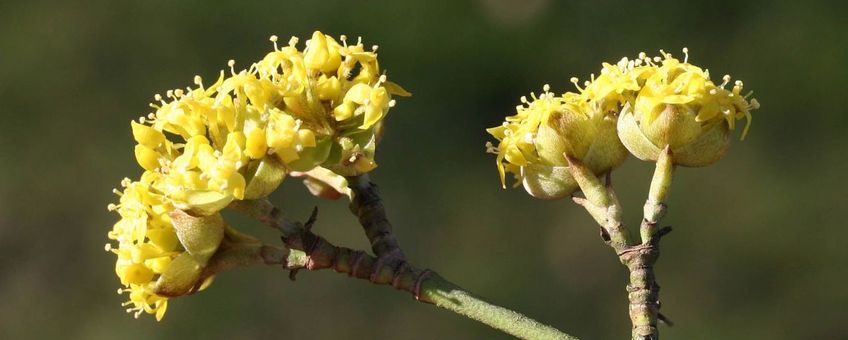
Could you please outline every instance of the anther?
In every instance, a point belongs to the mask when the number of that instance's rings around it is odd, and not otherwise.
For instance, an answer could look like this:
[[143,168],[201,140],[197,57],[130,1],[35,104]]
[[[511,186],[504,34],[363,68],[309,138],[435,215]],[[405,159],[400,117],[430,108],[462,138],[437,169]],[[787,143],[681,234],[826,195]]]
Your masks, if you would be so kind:
[[682,50],[684,54],[684,63],[688,63],[688,57],[689,57],[688,53],[689,51],[687,47],[684,47]]
[[201,76],[197,75],[195,75],[194,78],[194,84],[202,87],[202,80]]
[[295,47],[299,41],[299,38],[292,36],[287,44],[291,47]]
[[550,91],[550,85],[548,84],[544,84],[543,87],[543,91],[548,92]]

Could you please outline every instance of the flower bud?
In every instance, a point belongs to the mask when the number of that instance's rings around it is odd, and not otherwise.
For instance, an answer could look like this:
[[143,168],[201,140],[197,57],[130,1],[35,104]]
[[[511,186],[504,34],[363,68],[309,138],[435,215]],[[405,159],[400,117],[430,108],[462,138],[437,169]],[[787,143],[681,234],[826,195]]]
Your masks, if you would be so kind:
[[169,215],[172,221],[174,229],[180,242],[188,254],[189,254],[201,265],[205,265],[219,247],[224,236],[224,221],[220,214],[215,214],[208,216],[195,217],[181,210],[173,210]]
[[198,280],[203,269],[202,265],[192,256],[188,253],[182,253],[172,260],[167,268],[159,277],[153,287],[153,291],[158,295],[168,297],[175,297],[185,295],[191,292],[199,284]]
[[709,73],[687,62],[682,63],[665,52],[662,65],[648,64],[644,84],[631,105],[627,103],[622,110],[618,123],[619,137],[628,150],[640,159],[656,161],[664,147],[669,146],[674,164],[693,167],[705,166],[713,163],[723,156],[729,144],[729,134],[738,119],[744,118],[748,121],[742,135],[746,134],[751,119],[750,110],[760,107],[755,99],[748,101],[746,96],[741,96],[742,82],[738,80],[730,91],[724,88],[730,81],[730,76],[725,76],[723,84],[715,85],[709,78]]
[[317,197],[334,200],[346,196],[352,200],[353,193],[349,186],[346,178],[334,172],[322,167],[317,167],[307,172],[300,172],[292,173],[292,176],[304,178],[304,184],[310,192],[312,194]]
[[501,142],[497,147],[489,145],[489,151],[498,155],[498,166],[501,176],[502,184],[505,184],[504,175],[506,171],[513,172],[532,196],[544,199],[553,199],[565,197],[578,189],[577,183],[568,170],[568,164],[565,154],[580,161],[597,174],[605,173],[620,165],[628,154],[617,137],[615,118],[580,100],[573,100],[574,96],[569,95],[558,97],[547,91],[546,85],[545,92],[538,98],[531,94],[534,100],[530,102],[523,98],[524,105],[517,107],[518,114],[507,118],[504,125],[487,130]]
[[279,186],[286,176],[286,169],[275,157],[266,157],[260,160],[252,161],[248,166],[247,171],[248,175],[244,198],[247,199],[256,199],[266,197],[275,190]]

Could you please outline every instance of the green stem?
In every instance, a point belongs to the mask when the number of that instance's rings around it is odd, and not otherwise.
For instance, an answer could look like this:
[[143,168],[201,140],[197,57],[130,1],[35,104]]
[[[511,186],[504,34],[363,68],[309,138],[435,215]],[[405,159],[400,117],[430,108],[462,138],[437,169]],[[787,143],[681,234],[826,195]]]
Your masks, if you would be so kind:
[[657,324],[660,315],[659,288],[656,281],[653,267],[659,256],[659,239],[671,229],[659,229],[657,225],[665,210],[664,202],[670,185],[673,166],[670,149],[666,147],[657,162],[648,197],[644,209],[644,217],[640,227],[641,244],[634,244],[621,219],[621,206],[611,185],[611,181],[608,176],[606,186],[600,185],[600,180],[584,165],[577,160],[567,157],[570,172],[578,183],[586,198],[575,197],[574,201],[585,208],[602,227],[602,235],[606,243],[614,249],[621,263],[627,267],[630,275],[627,287],[629,304],[629,314],[632,326],[632,340],[660,339]]
[[295,273],[300,269],[315,270],[330,269],[354,278],[366,280],[379,285],[389,285],[397,289],[411,293],[418,301],[431,304],[475,320],[511,335],[525,339],[578,339],[512,310],[492,304],[448,281],[429,269],[419,269],[404,261],[394,266],[384,265],[383,261],[362,251],[336,246],[322,237],[311,232],[310,227],[312,219],[304,225],[285,218],[279,209],[266,200],[236,201],[229,206],[283,233],[283,240],[290,251],[284,264],[285,268],[290,269]]

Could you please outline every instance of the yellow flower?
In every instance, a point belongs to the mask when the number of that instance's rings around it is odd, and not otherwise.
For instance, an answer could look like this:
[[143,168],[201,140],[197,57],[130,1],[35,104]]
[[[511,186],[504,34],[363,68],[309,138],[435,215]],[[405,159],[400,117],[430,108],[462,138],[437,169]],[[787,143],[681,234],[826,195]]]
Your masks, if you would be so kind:
[[567,169],[566,154],[584,162],[590,169],[599,174],[607,172],[618,166],[626,157],[627,153],[618,139],[615,130],[615,116],[604,112],[599,104],[582,101],[577,94],[567,93],[561,97],[549,92],[549,87],[545,85],[543,93],[538,97],[531,93],[532,102],[522,96],[522,104],[517,107],[517,114],[506,118],[503,125],[486,130],[501,142],[496,146],[490,143],[487,145],[489,152],[497,154],[497,164],[502,184],[505,188],[505,173],[511,171],[533,197],[549,199],[561,198],[577,190],[577,184]]
[[219,215],[208,217],[192,217],[175,209],[162,194],[155,189],[155,183],[163,178],[152,172],[146,172],[140,181],[122,180],[123,191],[115,191],[120,197],[120,203],[109,205],[109,210],[117,212],[121,217],[107,236],[118,244],[107,243],[106,250],[117,255],[115,271],[124,287],[118,293],[129,293],[129,300],[123,306],[133,306],[127,310],[137,317],[142,313],[154,314],[159,321],[164,315],[169,298],[187,294],[204,285],[211,277],[204,278],[200,275],[203,268],[217,249],[223,238],[223,221]]
[[662,58],[657,57],[652,60],[642,55],[640,59],[651,69],[631,104],[625,107],[619,120],[619,136],[626,147],[637,157],[644,160],[656,160],[661,150],[667,145],[671,147],[673,164],[688,166],[703,166],[711,164],[722,157],[729,144],[729,131],[735,128],[735,120],[745,118],[747,122],[742,134],[742,139],[747,133],[751,119],[750,110],[759,108],[759,103],[754,99],[748,100],[749,94],[741,95],[743,83],[737,80],[731,90],[724,89],[730,83],[730,76],[725,76],[722,83],[717,85],[712,82],[708,72],[688,62],[688,52],[685,48],[686,57],[683,62],[664,52]]
[[106,245],[117,257],[115,270],[130,298],[130,312],[155,314],[158,320],[164,315],[169,297],[184,295],[208,284],[200,274],[221,242],[223,223],[218,212],[235,200],[262,198],[273,192],[290,171],[304,172],[326,168],[346,177],[375,169],[374,151],[386,114],[394,104],[393,95],[408,96],[408,92],[388,80],[377,64],[376,45],[367,51],[359,38],[356,44],[349,44],[343,35],[338,41],[316,30],[303,51],[297,48],[298,38],[292,38],[286,46],[278,47],[276,36],[272,36],[273,51],[246,69],[237,71],[233,59],[228,62],[229,72],[222,71],[213,85],[205,86],[202,78],[196,75],[193,87],[172,90],[154,96],[153,112],[130,124],[135,145],[135,159],[144,171],[139,181],[124,180],[119,204],[109,206],[122,216],[107,236],[118,243]]

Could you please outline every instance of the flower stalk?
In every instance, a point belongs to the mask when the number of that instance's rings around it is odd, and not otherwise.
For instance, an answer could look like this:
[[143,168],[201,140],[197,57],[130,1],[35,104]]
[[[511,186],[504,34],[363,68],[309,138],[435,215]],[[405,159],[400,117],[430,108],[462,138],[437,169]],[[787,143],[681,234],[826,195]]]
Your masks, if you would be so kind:
[[665,148],[658,160],[653,178],[649,195],[644,208],[644,216],[640,228],[641,244],[633,240],[621,219],[621,206],[612,187],[611,177],[607,173],[607,182],[602,186],[599,179],[589,171],[578,161],[566,155],[569,165],[569,169],[579,184],[586,198],[573,197],[574,202],[584,207],[601,226],[601,235],[607,245],[613,249],[621,262],[629,270],[629,283],[626,287],[629,301],[629,314],[632,325],[632,340],[660,339],[657,324],[660,319],[667,320],[660,313],[659,287],[656,281],[654,266],[659,256],[659,239],[670,231],[670,227],[657,228],[659,221],[666,209],[664,202],[670,184],[673,165],[669,148]]

